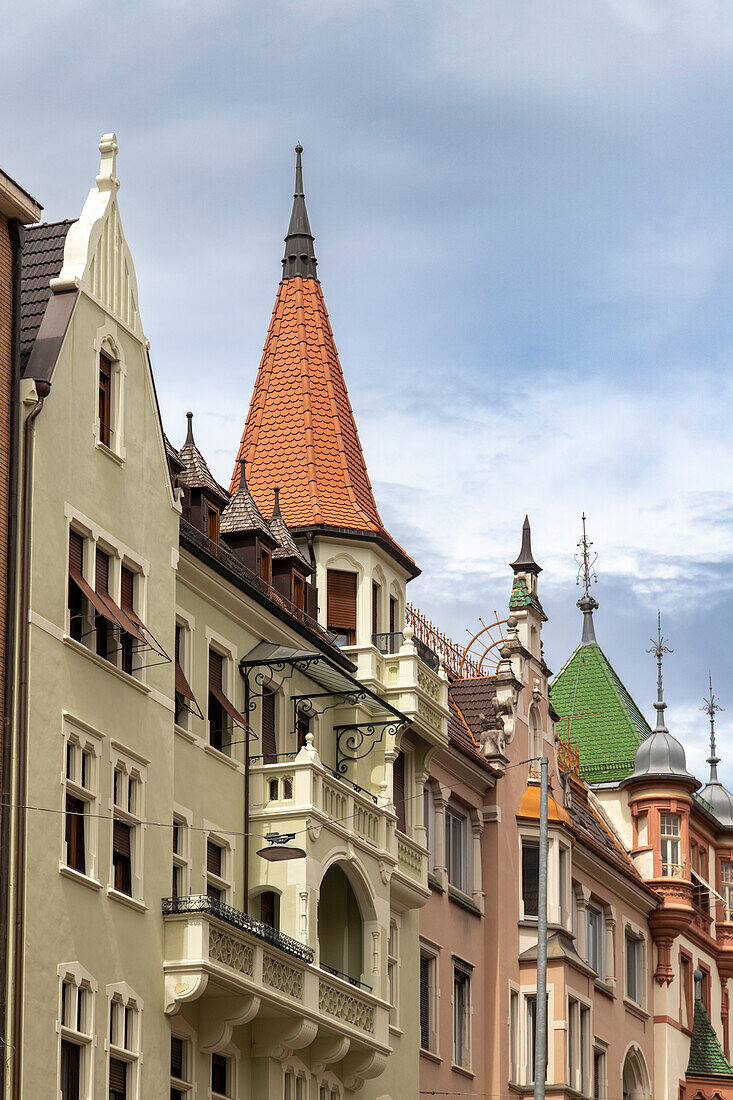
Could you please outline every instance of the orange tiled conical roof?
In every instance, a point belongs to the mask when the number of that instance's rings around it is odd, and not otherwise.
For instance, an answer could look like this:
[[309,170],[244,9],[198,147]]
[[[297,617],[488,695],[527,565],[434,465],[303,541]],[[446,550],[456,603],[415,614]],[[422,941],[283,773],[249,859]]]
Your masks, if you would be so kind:
[[[271,511],[274,485],[279,485],[281,513],[290,529],[322,527],[367,533],[384,541],[411,570],[416,572],[413,562],[386,532],[376,506],[319,280],[315,276],[315,261],[311,237],[300,228],[295,248],[291,231],[286,239],[285,271],[278,292],[232,479],[231,492],[237,491],[241,459],[246,459],[248,488],[264,515]],[[294,213],[299,209],[306,222],[299,148]]]

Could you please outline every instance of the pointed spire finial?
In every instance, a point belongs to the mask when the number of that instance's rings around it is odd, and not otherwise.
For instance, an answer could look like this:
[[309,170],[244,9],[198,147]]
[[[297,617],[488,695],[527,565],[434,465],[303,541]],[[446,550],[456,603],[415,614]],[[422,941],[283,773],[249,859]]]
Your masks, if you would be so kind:
[[715,725],[715,713],[724,710],[719,704],[713,692],[711,672],[709,670],[709,693],[707,697],[704,697],[703,705],[700,709],[708,714],[710,722],[710,755],[707,761],[710,765],[710,783],[718,783],[717,765],[720,761],[716,754]]
[[248,491],[246,476],[246,459],[240,456],[239,460],[240,472],[239,487],[239,491]]
[[280,487],[276,485],[273,489],[274,495],[274,502],[272,516],[271,518],[276,518],[281,516],[280,502],[279,501]]
[[542,570],[533,557],[531,546],[531,532],[530,523],[527,515],[525,515],[522,531],[522,540],[520,552],[518,558],[510,564],[515,574],[523,572],[538,574]]
[[194,444],[193,427],[192,428],[193,416],[193,412],[189,411],[186,415],[188,423],[187,428],[187,433],[185,443],[184,445]]
[[663,654],[675,652],[665,644],[666,640],[663,636],[661,630],[661,612],[658,610],[658,634],[657,639],[651,638],[651,647],[646,650],[655,656],[658,668],[658,698],[654,705],[657,712],[657,717],[655,731],[666,731],[667,728],[664,721],[664,712],[666,705],[663,699],[662,666]]
[[305,202],[302,167],[303,146],[299,143],[295,146],[296,158],[295,185],[292,211],[285,242],[285,251],[283,261],[283,280],[299,276],[305,278],[316,278],[317,261],[315,255],[312,235]]
[[578,567],[576,584],[583,584],[584,590],[583,594],[576,604],[583,614],[583,628],[581,645],[596,643],[593,618],[593,611],[598,609],[598,603],[590,593],[590,587],[593,582],[597,583],[597,577],[594,567],[598,557],[597,553],[591,553],[593,542],[587,538],[585,512],[582,517],[583,534],[577,545],[580,550],[579,554],[575,553],[575,560]]

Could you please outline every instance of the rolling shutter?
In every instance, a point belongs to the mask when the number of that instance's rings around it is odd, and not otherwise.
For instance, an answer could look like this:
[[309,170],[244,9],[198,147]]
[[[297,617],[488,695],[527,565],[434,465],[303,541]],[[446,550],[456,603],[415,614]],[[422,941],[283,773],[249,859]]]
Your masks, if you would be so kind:
[[109,1082],[110,1094],[116,1097],[126,1097],[127,1069],[127,1063],[119,1059],[114,1058],[110,1058],[109,1073]]
[[107,594],[109,581],[109,557],[102,551],[97,548],[96,555],[96,563],[95,586],[97,592]]
[[113,850],[123,856],[129,859],[131,854],[130,833],[130,826],[123,822],[115,820],[113,827]]
[[356,601],[357,577],[355,573],[337,570],[327,570],[327,618],[329,627],[337,627],[345,631],[356,631]]
[[222,866],[222,850],[220,846],[213,841],[207,840],[207,872],[221,878]]
[[184,1040],[176,1036],[171,1036],[171,1075],[179,1080],[183,1080],[184,1076]]
[[134,595],[134,573],[123,564],[121,571],[121,605],[123,610],[128,611],[134,611],[133,599]]
[[397,828],[404,833],[406,832],[405,796],[405,759],[403,753],[399,752],[395,760],[393,766],[393,799],[394,807],[397,817]]
[[69,539],[69,564],[70,570],[73,569],[81,575],[83,572],[83,561],[84,541],[81,535],[71,529]]
[[426,1050],[430,1050],[430,977],[431,961],[428,957],[421,955],[420,960],[420,980],[419,1001],[420,1023],[420,1046]]

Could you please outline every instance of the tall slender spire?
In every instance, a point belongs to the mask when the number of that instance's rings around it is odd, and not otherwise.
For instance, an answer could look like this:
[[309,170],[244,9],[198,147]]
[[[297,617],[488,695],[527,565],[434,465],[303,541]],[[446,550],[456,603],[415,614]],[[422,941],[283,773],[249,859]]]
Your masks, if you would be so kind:
[[522,531],[522,540],[520,552],[518,558],[510,564],[515,574],[521,572],[538,574],[542,569],[536,562],[533,557],[531,546],[531,532],[530,523],[527,515],[525,515]]
[[304,278],[316,278],[317,261],[314,250],[314,240],[309,223],[304,194],[301,156],[304,149],[299,143],[295,148],[296,156],[296,165],[294,199],[288,231],[285,240],[285,251],[283,261],[283,280],[300,276]]
[[703,705],[700,709],[708,714],[710,723],[710,756],[707,761],[710,766],[710,776],[709,783],[718,783],[717,765],[720,761],[716,754],[715,725],[715,713],[724,709],[718,703],[716,698],[713,694],[711,673],[709,671],[709,692],[708,696],[704,698]]
[[658,639],[651,638],[651,646],[647,651],[656,657],[658,672],[657,682],[658,692],[657,700],[654,705],[657,712],[655,732],[668,732],[664,719],[664,712],[667,706],[663,698],[662,665],[664,653],[673,653],[672,649],[666,646],[664,637],[661,632],[661,612],[658,610]]
[[583,594],[577,602],[577,606],[583,612],[583,627],[581,645],[596,643],[593,618],[593,611],[598,609],[598,603],[590,593],[591,583],[597,583],[597,576],[594,568],[598,555],[590,550],[594,543],[587,538],[585,512],[582,516],[583,535],[577,544],[580,552],[574,556],[578,567],[576,584],[583,584],[584,590]]

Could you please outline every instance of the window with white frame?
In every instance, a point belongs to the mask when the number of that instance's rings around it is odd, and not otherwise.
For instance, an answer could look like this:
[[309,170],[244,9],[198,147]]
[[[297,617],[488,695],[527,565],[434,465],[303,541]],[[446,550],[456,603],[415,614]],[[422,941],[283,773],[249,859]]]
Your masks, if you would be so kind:
[[721,889],[724,905],[724,919],[727,923],[733,921],[733,862],[727,861],[721,862]]
[[587,1094],[590,1033],[590,1011],[587,1005],[583,1004],[573,997],[568,997],[567,1045],[567,1080],[570,1087],[579,1093]]
[[297,1072],[293,1069],[289,1069],[284,1072],[283,1081],[283,1100],[307,1100],[307,1079],[304,1072]]
[[91,1092],[94,1025],[93,1012],[94,989],[90,977],[76,965],[58,968],[61,979],[60,987],[59,1030],[60,1039],[59,1052],[59,1089],[61,1100],[90,1100]]
[[122,452],[121,429],[121,407],[122,373],[117,352],[111,338],[105,338],[98,353],[97,370],[97,442],[119,456]]
[[428,873],[434,873],[435,867],[435,807],[433,791],[430,782],[425,782],[423,790],[423,818],[426,834],[426,846],[428,850]]
[[397,1026],[399,1010],[399,929],[397,923],[393,918],[390,922],[387,952],[387,963],[388,993],[390,1006],[390,1017],[389,1021],[391,1026]]
[[539,844],[537,840],[532,838],[522,838],[521,845],[522,877],[521,881],[522,893],[522,914],[524,918],[538,916],[539,906]]
[[542,736],[541,719],[539,709],[535,706],[530,707],[529,722],[528,756],[529,760],[529,778],[537,781],[540,777],[540,758],[542,754]]
[[323,1083],[319,1087],[319,1092],[318,1094],[319,1100],[341,1100],[341,1093],[338,1087]]
[[605,978],[604,960],[605,919],[603,911],[597,904],[591,902],[586,906],[585,914],[586,956],[588,963],[599,977]]
[[235,1084],[234,1080],[235,1070],[234,1060],[230,1057],[220,1053],[213,1053],[211,1057],[211,1096],[217,1100],[226,1100],[234,1096],[234,1090]]
[[112,891],[141,901],[142,897],[142,852],[143,836],[141,822],[144,812],[144,796],[146,767],[131,758],[115,751],[113,758],[112,792],[113,810],[112,847]]
[[681,818],[679,814],[667,813],[660,813],[660,834],[662,875],[666,877],[680,877],[682,872],[680,857]]
[[509,1042],[510,1064],[510,1083],[519,1083],[519,1005],[520,1001],[519,992],[515,989],[510,989],[509,1018]]
[[563,926],[567,926],[569,915],[570,917],[568,900],[569,874],[568,870],[570,861],[569,853],[569,849],[563,845],[559,845],[558,852],[558,888],[559,918],[560,922]]
[[190,686],[191,674],[191,644],[192,634],[189,625],[181,619],[177,619],[175,625],[174,653],[175,657],[175,722],[181,729],[190,730],[191,726],[192,713],[201,714]]
[[435,951],[421,946],[420,959],[419,982],[419,1008],[420,1042],[421,1049],[437,1054],[437,992],[438,958]]
[[172,829],[172,897],[180,897],[190,893],[190,840],[189,831],[186,819],[180,814],[174,813]]
[[625,958],[626,998],[642,1006],[644,994],[644,943],[643,938],[627,927],[625,934]]
[[453,972],[453,1059],[455,1064],[464,1068],[471,1068],[471,968],[464,963],[454,959]]
[[445,810],[445,835],[446,857],[449,884],[464,894],[470,894],[472,888],[471,877],[471,833],[468,812],[456,803],[450,803]]
[[96,813],[99,775],[99,739],[92,736],[75,727],[66,727],[64,739],[64,838],[63,861],[66,867],[90,878],[96,878],[96,861],[98,825],[98,818]]
[[179,1035],[171,1034],[170,1061],[170,1100],[184,1100],[192,1095],[193,1085],[193,1055],[192,1044],[190,1040]]
[[607,1058],[605,1048],[595,1046],[593,1053],[593,1100],[605,1100],[607,1093]]
[[226,903],[229,899],[231,886],[230,876],[231,872],[231,851],[228,845],[222,838],[208,834],[206,844],[206,892],[208,897],[214,900]]
[[109,1081],[109,1100],[137,1100],[140,1094],[140,1008],[138,1000],[125,986],[112,991],[109,1007],[109,1032],[108,1039],[109,1065],[108,1069]]

